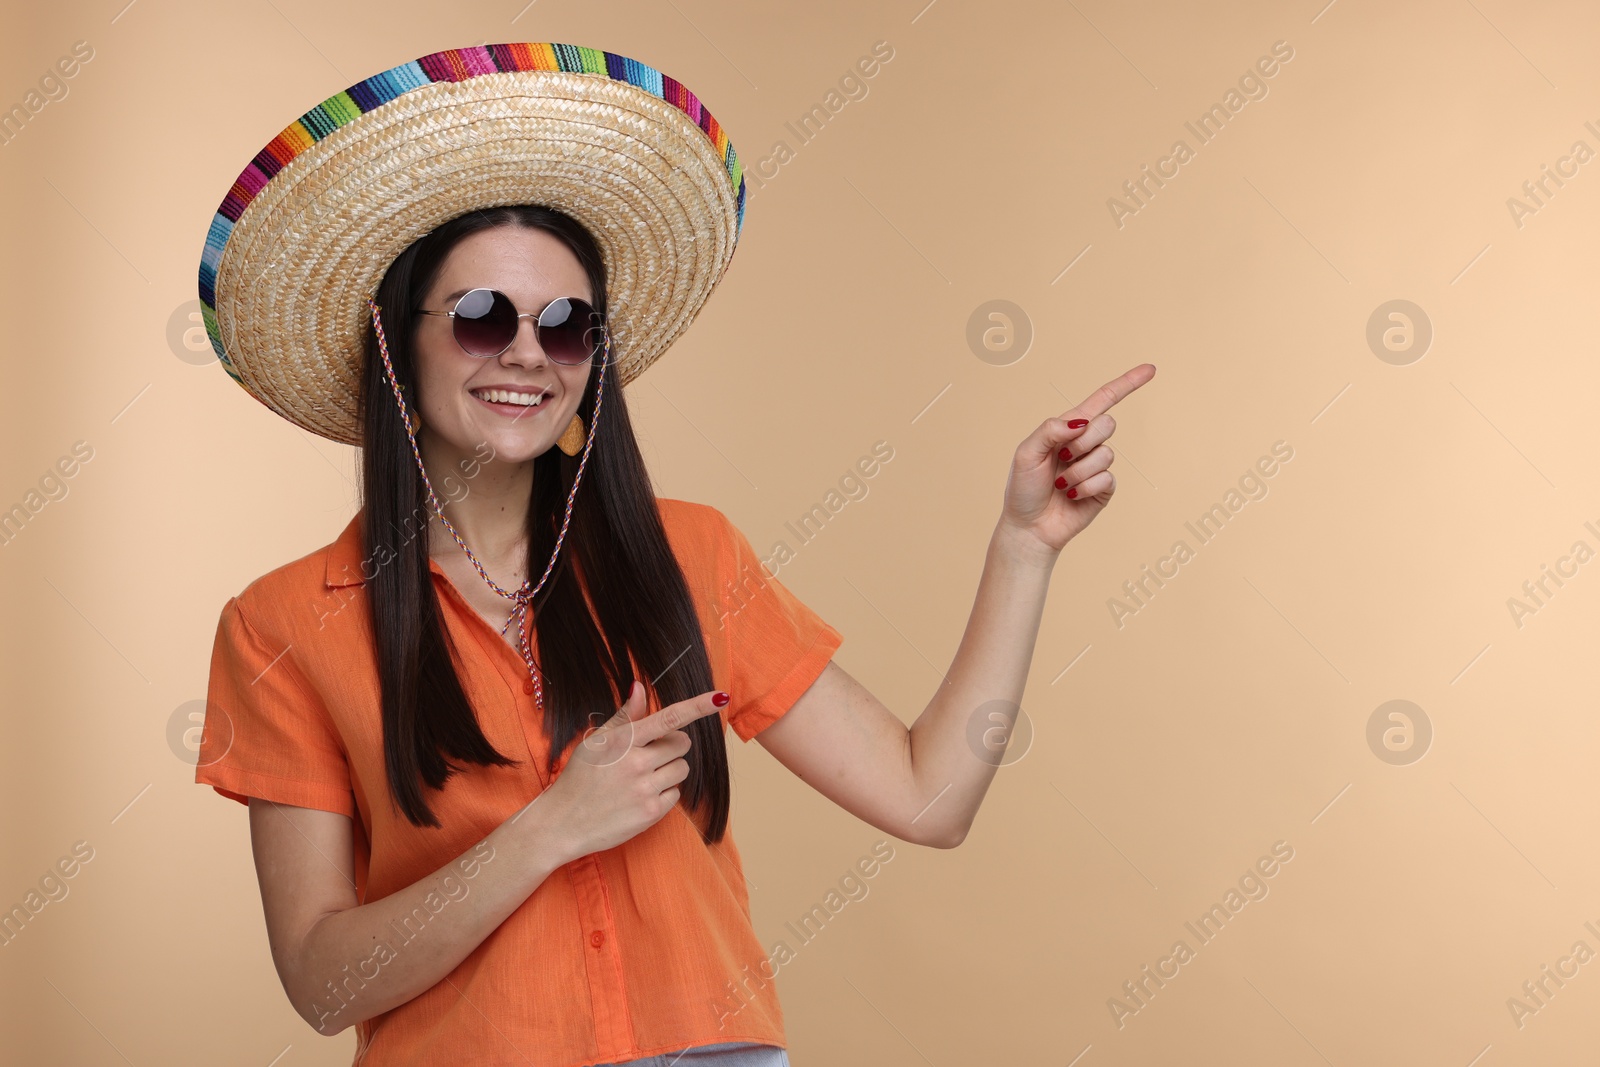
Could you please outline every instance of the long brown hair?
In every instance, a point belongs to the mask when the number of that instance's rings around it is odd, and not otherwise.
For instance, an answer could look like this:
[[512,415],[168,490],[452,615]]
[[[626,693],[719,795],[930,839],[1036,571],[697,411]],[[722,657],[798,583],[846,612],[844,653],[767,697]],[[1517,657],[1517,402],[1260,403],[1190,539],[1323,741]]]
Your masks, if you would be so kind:
[[[603,413],[556,567],[529,609],[535,614],[538,663],[549,684],[544,690],[549,767],[576,735],[610,717],[634,682],[632,655],[662,706],[706,692],[714,686],[704,638],[684,576],[667,540],[614,364],[593,367],[578,410],[587,425],[592,424],[595,389],[606,374]],[[519,762],[498,752],[484,736],[452,661],[458,655],[443,624],[429,570],[427,522],[419,536],[411,536],[366,584],[380,677],[384,748],[391,798],[414,825],[440,826],[420,785],[442,791],[451,775],[465,769],[451,762],[506,766]],[[465,236],[497,225],[545,229],[565,242],[588,274],[598,312],[607,310],[604,260],[591,234],[576,220],[547,206],[517,205],[475,211],[442,224],[406,248],[389,267],[376,294],[395,376],[409,398],[417,395],[413,338],[414,314],[450,250]],[[366,557],[374,558],[390,532],[432,513],[368,318],[362,388],[362,495]],[[680,803],[705,819],[699,828],[708,841],[722,840],[730,805],[727,757],[720,717],[704,715],[685,727],[692,741]],[[580,460],[552,447],[535,459],[528,515],[528,575],[543,574]],[[437,492],[443,478],[430,470]]]

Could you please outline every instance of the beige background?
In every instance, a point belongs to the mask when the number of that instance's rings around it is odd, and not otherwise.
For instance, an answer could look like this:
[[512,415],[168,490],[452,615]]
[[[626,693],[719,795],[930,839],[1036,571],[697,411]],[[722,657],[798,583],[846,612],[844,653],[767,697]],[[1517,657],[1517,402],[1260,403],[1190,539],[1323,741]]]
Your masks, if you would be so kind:
[[[80,439],[94,455],[0,553],[6,700],[0,902],[9,909],[80,839],[94,856],[0,957],[0,1043],[26,1064],[346,1064],[354,1034],[319,1039],[290,1010],[269,960],[243,809],[201,787],[167,736],[176,712],[201,697],[219,608],[256,576],[333,540],[355,507],[354,453],[283,423],[182,342],[203,238],[217,203],[246,160],[296,115],[349,84],[429,51],[490,41],[563,40],[632,55],[681,79],[705,100],[751,168],[786,140],[794,155],[755,177],[736,264],[692,331],[629,394],[660,493],[718,505],[765,551],[878,440],[895,456],[779,576],[846,636],[838,660],[909,723],[919,714],[961,637],[1013,447],[1035,426],[1129,366],[1153,360],[1159,376],[1117,410],[1117,499],[1059,558],[1025,697],[1032,747],[999,773],[970,838],[954,852],[896,844],[893,861],[806,946],[785,930],[884,836],[816,795],[755,745],[735,746],[737,837],[747,859],[758,936],[797,950],[778,976],[795,1064],[1543,1064],[1591,1063],[1600,1023],[1600,962],[1590,961],[1519,1027],[1506,1002],[1581,941],[1600,953],[1600,825],[1594,651],[1600,565],[1591,560],[1518,626],[1507,603],[1581,541],[1600,550],[1595,293],[1600,161],[1589,161],[1519,227],[1506,203],[1600,125],[1599,15],[1581,2],[1235,3],[670,3],[228,4],[111,2],[14,8],[0,43],[0,107],[20,102],[56,59],[87,39],[95,56],[1,153],[7,387],[0,394],[0,508],[17,504]],[[1280,840],[1295,854],[1213,942],[1202,947],[1185,929]],[[1434,732],[1423,759],[1396,766],[1368,747],[1368,717],[1396,698],[1417,704]],[[1184,130],[1279,40],[1294,54],[1211,144]],[[1373,310],[1396,298],[1419,305],[1435,331],[1430,349],[1380,360],[1365,339]],[[882,39],[895,54],[810,144],[787,129]],[[1207,545],[1186,530],[1281,440],[1294,454]],[[988,300],[1011,300],[1032,326],[1031,347],[980,357],[967,343],[968,321]],[[1182,937],[1196,955],[1119,1029],[1106,1002]],[[1182,137],[1195,156],[1119,229],[1106,202]],[[1115,623],[1107,603],[1182,538],[1194,554],[1138,614]]]

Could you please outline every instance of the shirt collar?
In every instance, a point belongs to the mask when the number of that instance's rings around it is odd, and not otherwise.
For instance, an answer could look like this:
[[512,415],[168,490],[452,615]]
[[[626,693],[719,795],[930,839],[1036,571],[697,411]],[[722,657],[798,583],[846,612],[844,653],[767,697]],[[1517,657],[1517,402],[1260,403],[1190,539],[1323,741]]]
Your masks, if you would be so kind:
[[358,510],[338,537],[329,547],[326,565],[325,584],[329,589],[365,584],[362,562],[363,543],[361,526],[364,510]]
[[[363,520],[365,508],[358,510],[335,541],[327,548],[325,572],[325,586],[330,589],[365,585],[365,570],[375,568],[364,560]],[[431,573],[443,576],[444,572],[437,562],[429,558],[429,569]],[[400,546],[391,546],[387,557],[391,559]],[[373,562],[379,564],[387,560],[381,555]]]

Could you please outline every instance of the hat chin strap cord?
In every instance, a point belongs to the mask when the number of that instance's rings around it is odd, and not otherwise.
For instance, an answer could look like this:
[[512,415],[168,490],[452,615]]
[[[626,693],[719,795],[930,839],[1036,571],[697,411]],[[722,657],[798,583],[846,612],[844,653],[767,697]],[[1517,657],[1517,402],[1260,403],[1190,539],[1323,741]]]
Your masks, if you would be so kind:
[[464,552],[484,581],[498,594],[515,602],[512,612],[500,631],[503,636],[514,619],[518,625],[520,650],[533,682],[536,702],[542,716],[544,704],[542,674],[536,667],[524,620],[529,603],[544,585],[551,574],[569,526],[576,494],[593,445],[603,402],[604,367],[610,364],[610,331],[604,331],[605,359],[596,392],[596,402],[576,475],[566,503],[564,516],[552,555],[537,585],[531,586],[527,578],[517,590],[506,590],[492,579],[444,513],[429,479],[417,445],[415,431],[388,353],[378,305],[369,296],[368,301],[386,374],[397,402],[413,453],[426,488],[429,501],[444,526]]

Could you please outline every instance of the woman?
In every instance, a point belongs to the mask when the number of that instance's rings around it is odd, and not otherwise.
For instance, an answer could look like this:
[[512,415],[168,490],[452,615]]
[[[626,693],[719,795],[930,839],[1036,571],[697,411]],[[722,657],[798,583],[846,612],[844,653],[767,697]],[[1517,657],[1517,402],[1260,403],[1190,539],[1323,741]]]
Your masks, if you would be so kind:
[[767,575],[745,537],[712,507],[653,496],[620,389],[687,327],[726,269],[743,219],[744,189],[732,147],[691,93],[638,62],[573,46],[516,44],[436,53],[363,82],[310,111],[258,155],[219,210],[200,277],[208,324],[224,366],[246,389],[297,425],[362,448],[362,509],[333,544],[264,575],[225,605],[219,622],[197,781],[247,805],[273,960],[294,1008],[321,1034],[357,1027],[357,1063],[786,1065],[772,965],[754,936],[740,858],[731,835],[724,727],[761,742],[779,761],[854,815],[906,841],[951,848],[967,833],[1004,747],[976,759],[967,739],[971,709],[1020,699],[1053,559],[1112,496],[1109,407],[1154,373],[1139,366],[1060,418],[1048,419],[1018,448],[969,628],[943,686],[910,730],[832,661],[841,635]]

